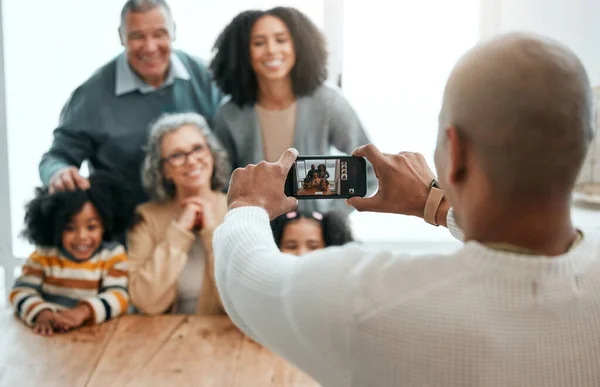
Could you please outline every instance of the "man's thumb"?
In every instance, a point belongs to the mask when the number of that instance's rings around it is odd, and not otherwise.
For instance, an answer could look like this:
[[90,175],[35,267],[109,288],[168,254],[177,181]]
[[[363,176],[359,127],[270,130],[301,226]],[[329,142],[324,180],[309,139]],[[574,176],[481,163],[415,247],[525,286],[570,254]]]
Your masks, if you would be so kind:
[[298,199],[297,199],[294,197],[287,197],[284,202],[285,213],[292,211],[296,209],[298,205]]
[[346,200],[346,203],[351,206],[355,208],[356,210],[360,212],[365,211],[369,211],[376,207],[376,203],[374,203],[374,198],[369,198],[353,197]]

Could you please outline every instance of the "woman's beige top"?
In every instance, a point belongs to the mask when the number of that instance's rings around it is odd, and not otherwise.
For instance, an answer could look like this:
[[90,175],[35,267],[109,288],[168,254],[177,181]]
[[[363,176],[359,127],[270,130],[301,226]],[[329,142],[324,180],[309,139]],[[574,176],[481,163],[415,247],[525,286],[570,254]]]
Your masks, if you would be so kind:
[[[137,211],[142,220],[128,233],[129,277],[129,292],[133,305],[140,311],[146,314],[158,314],[177,311],[179,283],[182,272],[188,263],[190,251],[196,239],[196,235],[176,224],[175,219],[180,210],[178,204],[172,201],[165,203],[150,202],[140,205]],[[202,286],[198,298],[196,314],[203,315],[225,314],[215,283],[214,274],[214,262],[212,244],[213,229],[202,229],[198,235],[204,250]],[[217,224],[221,224],[227,211],[227,200],[225,194],[219,193],[215,213]]]
[[267,162],[276,162],[287,149],[293,146],[295,129],[297,104],[295,101],[288,108],[281,110],[271,110],[260,107],[257,103],[255,106],[262,134],[264,155]]
[[199,297],[204,281],[206,253],[203,240],[200,236],[196,236],[188,253],[188,260],[179,277],[177,293],[177,300],[174,312],[178,314],[196,314]]

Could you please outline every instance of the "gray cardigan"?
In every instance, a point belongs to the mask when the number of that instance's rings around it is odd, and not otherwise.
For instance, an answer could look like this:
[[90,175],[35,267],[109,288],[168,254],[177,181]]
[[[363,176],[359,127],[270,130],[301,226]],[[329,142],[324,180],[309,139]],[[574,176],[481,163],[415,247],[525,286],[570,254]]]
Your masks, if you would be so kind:
[[[342,96],[340,91],[328,85],[322,85],[311,95],[298,98],[297,103],[297,114],[293,145],[301,155],[325,155],[334,154],[332,146],[344,153],[349,154],[357,147],[370,142],[357,115],[346,99]],[[254,164],[264,159],[262,135],[254,106],[248,106],[240,107],[231,101],[227,101],[218,110],[215,116],[214,132],[228,151],[233,168]],[[300,201],[300,208],[324,212],[330,209],[339,209],[347,213],[351,211],[350,207],[344,204],[344,200],[313,199]],[[371,166],[368,162],[368,182],[369,194],[375,191],[377,183]]]

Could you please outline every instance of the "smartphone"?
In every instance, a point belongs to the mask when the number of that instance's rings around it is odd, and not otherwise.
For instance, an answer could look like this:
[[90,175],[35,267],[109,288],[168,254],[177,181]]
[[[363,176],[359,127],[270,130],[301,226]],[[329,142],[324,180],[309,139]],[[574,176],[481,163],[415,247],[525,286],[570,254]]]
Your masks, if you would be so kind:
[[364,197],[367,193],[367,182],[366,161],[363,157],[349,156],[298,156],[294,165],[290,170],[285,185],[285,196],[292,196],[298,199],[331,199],[348,198],[356,196]]

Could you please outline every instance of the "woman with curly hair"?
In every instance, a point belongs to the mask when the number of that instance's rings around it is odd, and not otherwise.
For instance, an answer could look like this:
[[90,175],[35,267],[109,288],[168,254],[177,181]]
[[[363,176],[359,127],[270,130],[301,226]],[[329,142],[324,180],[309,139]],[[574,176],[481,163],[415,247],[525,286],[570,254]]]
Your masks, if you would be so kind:
[[276,244],[282,252],[300,256],[315,250],[331,246],[339,246],[354,241],[348,219],[344,213],[333,211],[323,214],[316,211],[293,211],[282,215],[271,221],[271,226]]
[[140,311],[147,314],[173,313],[211,315],[225,313],[220,301],[214,280],[212,242],[213,231],[223,221],[227,208],[226,196],[222,193],[231,172],[226,154],[203,117],[194,113],[163,114],[151,128],[142,175],[143,183],[151,198],[150,202],[140,205],[137,210],[138,221],[128,234],[128,248],[130,260],[129,280],[132,303]]
[[50,193],[44,188],[37,189],[35,198],[26,205],[24,237],[37,247],[22,267],[22,274],[16,281],[9,296],[9,300],[17,316],[34,329],[37,334],[48,335],[77,328],[85,323],[98,324],[127,312],[129,301],[127,286],[127,256],[124,248],[118,241],[126,230],[134,208],[131,195],[120,179],[99,170],[89,177],[89,189]]
[[[256,163],[262,160],[276,161],[287,148],[294,146],[301,154],[320,155],[330,154],[332,146],[349,155],[356,147],[370,142],[356,113],[340,92],[324,83],[327,77],[327,54],[325,37],[307,16],[294,8],[278,7],[265,11],[252,10],[243,12],[234,18],[219,36],[214,46],[215,53],[210,65],[214,80],[223,93],[231,98],[217,111],[215,119],[215,132],[227,150],[234,168]],[[326,209],[332,204],[337,205],[340,201],[305,201],[301,204],[308,207]]]

